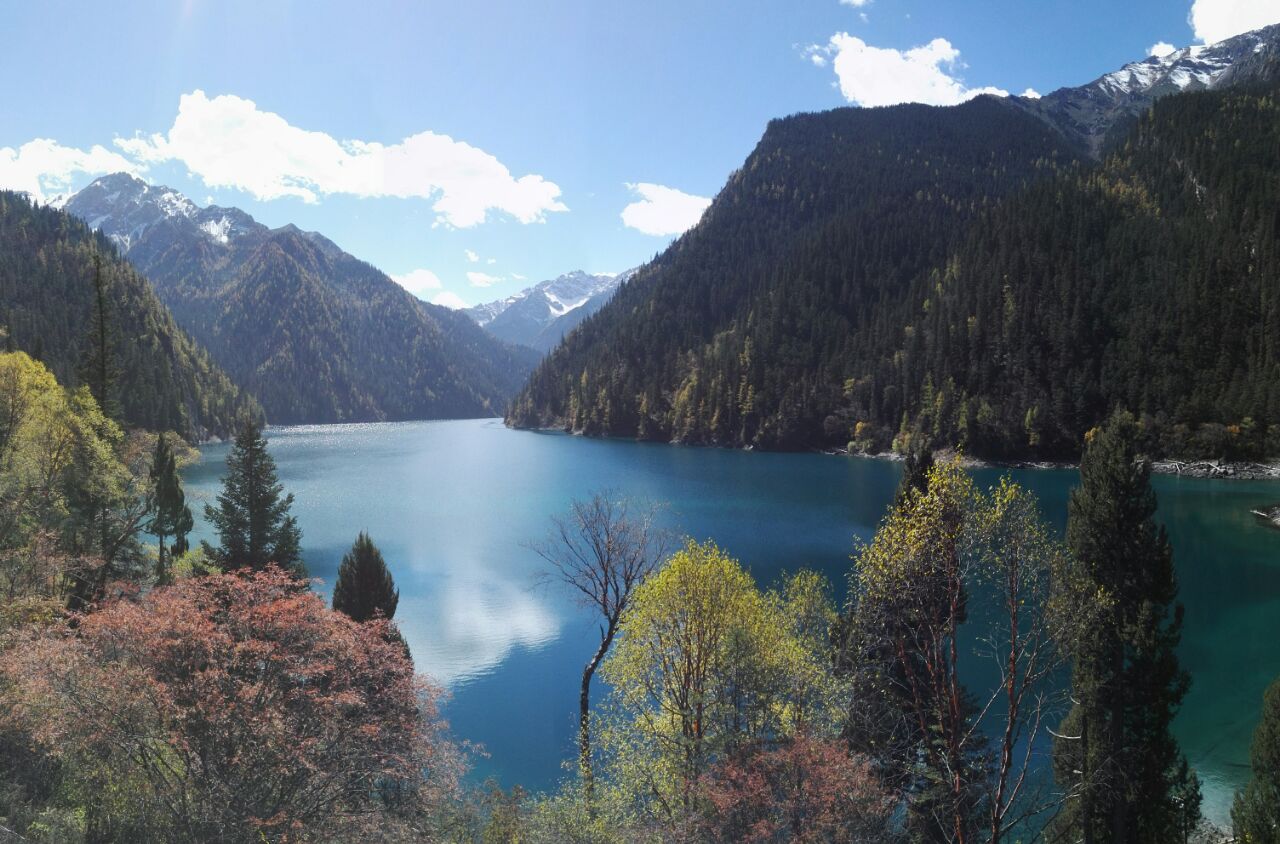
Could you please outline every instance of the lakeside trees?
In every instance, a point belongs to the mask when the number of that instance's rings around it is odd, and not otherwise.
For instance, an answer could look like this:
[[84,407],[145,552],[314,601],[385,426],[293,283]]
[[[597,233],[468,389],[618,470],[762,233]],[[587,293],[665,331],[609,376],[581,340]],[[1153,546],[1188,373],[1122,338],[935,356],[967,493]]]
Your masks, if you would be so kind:
[[[1074,706],[1060,727],[1055,746],[1055,768],[1060,785],[1070,796],[1054,826],[1062,833],[1085,842],[1156,843],[1180,839],[1193,803],[1198,817],[1198,788],[1169,729],[1190,681],[1175,655],[1183,620],[1171,549],[1163,527],[1155,522],[1156,498],[1150,484],[1150,464],[1138,451],[1138,428],[1132,416],[1121,412],[1088,434],[1080,469],[1081,481],[1069,501],[1067,540],[1079,567],[1083,591],[1092,597],[1099,611],[1074,648],[1071,685]],[[1195,799],[1176,799],[1180,791]]]
[[1250,754],[1251,778],[1244,790],[1236,795],[1231,815],[1235,838],[1242,844],[1277,844],[1280,840],[1280,678],[1271,684],[1265,692],[1260,722],[1254,733]]
[[[843,735],[853,749],[875,756],[887,781],[905,790],[910,831],[922,841],[1001,841],[1030,818],[1057,805],[1055,796],[1029,782],[1034,762],[1031,751],[1061,700],[1051,683],[1080,629],[1092,616],[1089,600],[1076,587],[1069,556],[1041,520],[1034,498],[1006,479],[989,491],[980,491],[956,460],[931,466],[920,479],[904,474],[904,490],[872,540],[854,558],[849,601],[837,633],[836,666],[852,683]],[[971,688],[961,676],[979,674],[969,662],[992,659],[997,679],[988,687]]]
[[572,591],[579,604],[599,614],[601,620],[599,645],[583,668],[579,699],[579,764],[586,796],[590,800],[593,788],[590,719],[590,689],[593,677],[610,649],[624,614],[629,608],[634,593],[668,555],[670,536],[656,524],[657,508],[629,501],[612,490],[603,490],[584,500],[574,500],[567,516],[552,518],[553,528],[548,539],[529,545],[550,567],[544,576],[558,581]]
[[261,425],[254,419],[243,420],[227,459],[227,473],[223,478],[224,490],[217,498],[217,507],[205,505],[205,516],[218,534],[220,544],[216,548],[207,542],[201,543],[205,554],[224,571],[245,568],[259,571],[271,563],[299,574],[304,573],[300,553],[300,531],[290,511],[294,496],[285,493],[277,477],[275,463],[267,448]]
[[394,618],[400,595],[381,553],[366,532],[361,531],[350,550],[344,555],[339,566],[332,596],[332,608],[360,623],[379,617],[388,621]]
[[[169,583],[172,576],[168,566],[171,553],[183,554],[187,546],[186,537],[194,525],[192,514],[187,504],[178,471],[176,457],[166,435],[162,433],[158,435],[150,472],[151,490],[150,510],[152,515],[146,527],[147,532],[157,537],[156,582],[161,585]],[[167,546],[166,541],[170,536],[175,539],[172,548]]]

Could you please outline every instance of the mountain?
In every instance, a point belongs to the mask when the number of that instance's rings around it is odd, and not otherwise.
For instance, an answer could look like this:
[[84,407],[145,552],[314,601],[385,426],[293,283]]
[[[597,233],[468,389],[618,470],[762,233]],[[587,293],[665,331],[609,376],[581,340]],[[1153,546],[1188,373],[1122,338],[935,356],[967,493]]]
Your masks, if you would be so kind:
[[1100,161],[1080,135],[1015,101],[984,97],[953,107],[902,106],[805,114],[771,122],[759,144],[714,200],[701,222],[650,263],[536,369],[507,417],[513,427],[557,427],[588,434],[779,449],[846,446],[872,451],[919,442],[960,446],[977,457],[1072,457],[1088,428],[1119,404],[1143,414],[1153,452],[1280,451],[1280,318],[1275,302],[1280,172],[1276,83],[1266,83],[1279,28],[1270,28],[1231,68],[1217,69],[1211,89],[1159,97]]
[[578,270],[540,283],[505,299],[475,306],[463,311],[497,338],[506,342],[530,347],[545,353],[555,347],[569,331],[602,307],[636,270],[632,269],[618,274],[588,274]]
[[199,207],[174,189],[146,184],[124,173],[100,178],[68,200],[65,208],[110,239],[149,280],[176,318],[236,380],[260,399],[270,422],[285,424],[472,417],[499,414],[537,358],[532,352],[508,346],[482,331],[465,315],[418,300],[377,269],[349,255],[323,236],[288,225],[272,230],[237,208]]
[[1060,89],[1041,98],[1012,97],[1009,101],[1051,124],[1097,157],[1114,141],[1124,137],[1135,119],[1150,108],[1156,99],[1171,94],[1228,87],[1280,78],[1280,28],[1279,24],[1258,31],[1242,34],[1215,44],[1194,46],[1131,63],[1084,86]]
[[23,350],[43,361],[63,384],[75,386],[85,355],[95,301],[94,256],[101,258],[114,357],[119,374],[118,396],[126,423],[154,430],[175,430],[190,439],[229,435],[241,413],[258,415],[262,412],[179,326],[142,276],[117,253],[111,242],[74,217],[50,207],[35,207],[24,195],[0,191],[0,321],[7,346]]

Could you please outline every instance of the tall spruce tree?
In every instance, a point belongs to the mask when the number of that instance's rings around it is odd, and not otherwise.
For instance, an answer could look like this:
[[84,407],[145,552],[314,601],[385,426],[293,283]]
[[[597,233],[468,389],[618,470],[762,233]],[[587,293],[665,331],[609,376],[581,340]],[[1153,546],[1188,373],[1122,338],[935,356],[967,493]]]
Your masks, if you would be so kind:
[[1232,811],[1232,818],[1235,840],[1247,844],[1280,844],[1280,678],[1266,690],[1260,722],[1254,733],[1250,756],[1252,777],[1244,790],[1236,795]]
[[1185,826],[1198,820],[1198,788],[1169,728],[1189,685],[1189,676],[1179,666],[1175,651],[1183,620],[1172,554],[1165,530],[1154,521],[1157,501],[1150,484],[1150,464],[1136,453],[1138,427],[1131,414],[1120,412],[1087,435],[1080,468],[1081,484],[1070,494],[1067,540],[1087,589],[1105,607],[1076,646],[1072,670],[1072,708],[1059,730],[1054,749],[1055,776],[1068,797],[1056,824],[1057,840],[1119,844],[1159,844],[1182,839]]
[[368,621],[378,613],[387,620],[393,619],[398,602],[398,591],[381,553],[366,532],[361,531],[351,548],[344,556],[339,567],[332,599],[333,609],[341,612],[358,622]]
[[191,529],[193,521],[191,513],[185,502],[185,496],[177,468],[176,458],[165,434],[161,433],[158,438],[150,474],[151,486],[151,517],[147,526],[147,531],[158,538],[156,577],[157,584],[166,584],[172,580],[168,564],[169,549],[165,542],[170,537],[174,537],[175,541],[172,551],[182,554],[186,549],[186,535]]
[[202,547],[211,560],[224,570],[248,569],[259,570],[272,563],[302,575],[303,571],[300,555],[300,531],[290,509],[294,499],[292,494],[285,494],[260,425],[255,420],[244,421],[227,459],[228,474],[223,479],[224,490],[217,498],[217,507],[205,505],[205,516],[218,534],[220,545],[216,548],[205,542]]
[[95,253],[93,283],[94,289],[93,308],[80,369],[80,380],[87,386],[104,415],[117,423],[122,420],[122,409],[118,390],[120,374],[116,351],[118,343],[115,325],[111,317],[107,280],[103,273],[101,255]]

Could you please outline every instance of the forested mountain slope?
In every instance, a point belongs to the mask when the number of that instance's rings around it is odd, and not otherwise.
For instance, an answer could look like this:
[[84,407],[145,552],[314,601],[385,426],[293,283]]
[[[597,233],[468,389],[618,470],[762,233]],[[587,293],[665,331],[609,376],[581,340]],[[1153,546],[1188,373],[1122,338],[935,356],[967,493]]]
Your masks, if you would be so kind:
[[99,179],[68,201],[67,208],[113,239],[148,278],[181,325],[209,349],[211,355],[262,402],[271,423],[282,424],[472,417],[500,414],[536,360],[534,352],[509,346],[485,333],[463,314],[419,301],[374,267],[347,254],[325,237],[290,226],[270,230],[239,209],[196,206],[176,191],[148,185],[123,173]]
[[[903,314],[898,342],[882,349],[868,347],[843,415],[880,426],[920,431],[934,442],[958,443],[979,454],[1072,456],[1086,431],[1117,405],[1147,415],[1146,430],[1156,452],[1214,457],[1280,454],[1280,116],[1280,86],[1187,94],[1162,99],[1139,122],[1125,144],[1095,169],[1058,176],[985,214],[962,246],[918,283],[914,313]],[[876,395],[904,397],[900,403],[876,402]]]
[[[1117,404],[1144,414],[1154,449],[1175,453],[1258,454],[1280,447],[1280,380],[1280,113],[1275,85],[1185,94],[1163,98],[1100,165],[1074,164],[1050,142],[1027,166],[962,166],[985,151],[997,163],[1003,156],[995,139],[954,134],[955,123],[972,123],[1009,138],[1012,108],[991,99],[949,109],[910,107],[808,116],[775,124],[698,228],[677,243],[538,369],[510,416],[515,425],[557,425],[592,433],[779,448],[844,445],[874,450],[915,441],[958,445],[981,456],[1072,456],[1086,431]],[[807,236],[795,237],[781,220],[771,228],[746,226],[787,202]],[[912,115],[924,120],[906,137],[885,137],[885,127]],[[862,121],[861,132],[842,135],[835,127],[843,120]],[[1018,189],[1003,202],[996,200],[1010,180]],[[861,217],[846,210],[860,201],[869,207]],[[851,158],[848,177],[833,163]]]
[[534,373],[508,418],[516,426],[559,426],[586,433],[729,445],[795,448],[849,440],[847,425],[824,426],[823,420],[845,403],[845,383],[860,374],[863,349],[891,347],[901,332],[895,317],[911,299],[912,280],[944,261],[972,220],[1007,194],[1060,170],[1076,168],[1075,147],[1037,118],[989,97],[950,109],[913,105],[871,109],[848,108],[773,121],[741,170],[732,175],[699,224],[633,277],[598,314],[585,321]]
[[49,207],[35,208],[24,195],[0,191],[0,321],[7,347],[28,352],[42,361],[63,384],[76,386],[86,354],[96,299],[94,283],[95,256],[100,256],[114,366],[118,376],[115,394],[127,423],[155,430],[176,430],[186,437],[225,436],[233,430],[239,413],[261,414],[255,402],[242,392],[193,340],[182,331],[148,284],[103,236],[94,233],[78,219]]

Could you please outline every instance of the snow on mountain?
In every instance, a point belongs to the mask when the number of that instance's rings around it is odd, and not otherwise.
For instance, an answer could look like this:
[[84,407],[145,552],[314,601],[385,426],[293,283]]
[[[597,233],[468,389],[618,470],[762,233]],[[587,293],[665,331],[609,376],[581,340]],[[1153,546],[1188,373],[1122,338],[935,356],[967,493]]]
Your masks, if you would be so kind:
[[565,333],[603,305],[635,270],[617,274],[591,274],[581,271],[574,271],[543,282],[511,296],[467,309],[465,313],[496,336],[505,341],[548,351],[556,345]]
[[1130,63],[1083,86],[1060,89],[1040,98],[1010,97],[1010,102],[1042,118],[1082,144],[1095,156],[1102,154],[1109,140],[1124,130],[1131,120],[1146,110],[1159,97],[1186,91],[1211,89],[1280,75],[1280,25],[1275,25],[1213,44],[1193,46]]
[[240,209],[215,207],[201,208],[181,193],[168,187],[151,185],[129,174],[118,173],[99,178],[82,190],[70,197],[58,197],[59,206],[88,223],[90,227],[104,232],[125,255],[149,232],[160,226],[172,226],[176,232],[198,231],[212,243],[225,246],[244,234],[265,229]]

